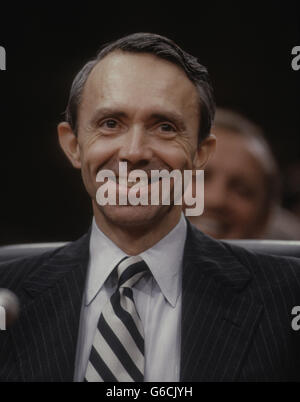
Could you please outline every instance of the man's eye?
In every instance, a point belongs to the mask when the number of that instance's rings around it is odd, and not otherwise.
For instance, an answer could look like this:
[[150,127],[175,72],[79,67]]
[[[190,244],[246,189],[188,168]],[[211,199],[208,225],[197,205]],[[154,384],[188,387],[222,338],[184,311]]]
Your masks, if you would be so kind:
[[102,126],[106,128],[107,128],[111,129],[116,128],[117,124],[118,124],[117,121],[116,121],[112,119],[109,119],[105,121],[100,125]]
[[168,132],[175,131],[175,128],[171,125],[167,123],[164,123],[160,125],[161,130],[164,131]]

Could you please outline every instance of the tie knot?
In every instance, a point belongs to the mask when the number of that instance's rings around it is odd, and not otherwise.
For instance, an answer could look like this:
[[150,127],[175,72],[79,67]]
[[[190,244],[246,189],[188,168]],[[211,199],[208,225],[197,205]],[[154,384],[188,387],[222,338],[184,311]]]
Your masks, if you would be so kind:
[[130,256],[132,257],[127,257],[120,262],[117,267],[118,281],[118,288],[125,287],[132,288],[141,278],[147,272],[148,268],[147,264],[144,261],[140,256]]

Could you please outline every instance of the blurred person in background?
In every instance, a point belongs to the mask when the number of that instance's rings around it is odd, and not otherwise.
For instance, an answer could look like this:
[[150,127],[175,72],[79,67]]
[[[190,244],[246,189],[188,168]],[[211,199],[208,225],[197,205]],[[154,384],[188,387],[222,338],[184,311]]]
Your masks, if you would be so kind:
[[284,205],[300,219],[300,161],[292,161],[286,168],[284,174]]
[[205,199],[203,215],[189,217],[190,221],[201,230],[215,238],[224,239],[260,238],[279,239],[300,239],[300,220],[287,210],[281,208],[280,173],[274,157],[261,129],[243,116],[233,111],[219,108],[216,113],[214,124],[212,131],[217,136],[217,150],[210,160],[205,169],[204,195]]

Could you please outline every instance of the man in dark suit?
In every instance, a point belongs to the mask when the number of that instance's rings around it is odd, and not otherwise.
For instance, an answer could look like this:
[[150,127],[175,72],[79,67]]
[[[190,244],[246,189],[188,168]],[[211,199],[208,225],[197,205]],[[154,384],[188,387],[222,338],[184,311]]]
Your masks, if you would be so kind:
[[[13,327],[0,333],[0,378],[5,381],[220,381],[300,380],[300,337],[291,327],[293,306],[300,304],[300,263],[295,259],[279,258],[254,254],[240,248],[230,247],[203,234],[187,222],[182,214],[181,205],[163,205],[100,205],[96,196],[100,185],[96,178],[100,171],[109,170],[116,174],[117,196],[125,192],[118,173],[118,162],[126,162],[130,172],[139,169],[149,174],[154,170],[190,170],[204,166],[215,145],[215,138],[209,133],[214,113],[214,102],[206,69],[195,59],[166,38],[151,34],[134,34],[105,46],[95,59],[84,66],[73,82],[65,121],[58,126],[60,144],[74,167],[81,170],[84,184],[92,200],[94,219],[89,233],[64,247],[41,255],[0,265],[0,286],[11,290],[18,295],[21,305],[21,315]],[[151,181],[145,186],[152,191]]]

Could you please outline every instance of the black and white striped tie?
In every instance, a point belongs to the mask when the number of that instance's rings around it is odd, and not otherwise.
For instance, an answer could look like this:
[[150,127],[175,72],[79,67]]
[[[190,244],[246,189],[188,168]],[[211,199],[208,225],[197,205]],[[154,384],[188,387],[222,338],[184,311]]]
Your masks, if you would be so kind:
[[142,382],[144,379],[144,333],[141,321],[135,307],[133,296],[132,288],[148,270],[146,263],[138,256],[133,256],[124,258],[117,266],[118,280],[118,284],[117,289],[105,306],[100,316],[85,376],[85,381],[90,382],[100,382],[104,381],[119,382]]

